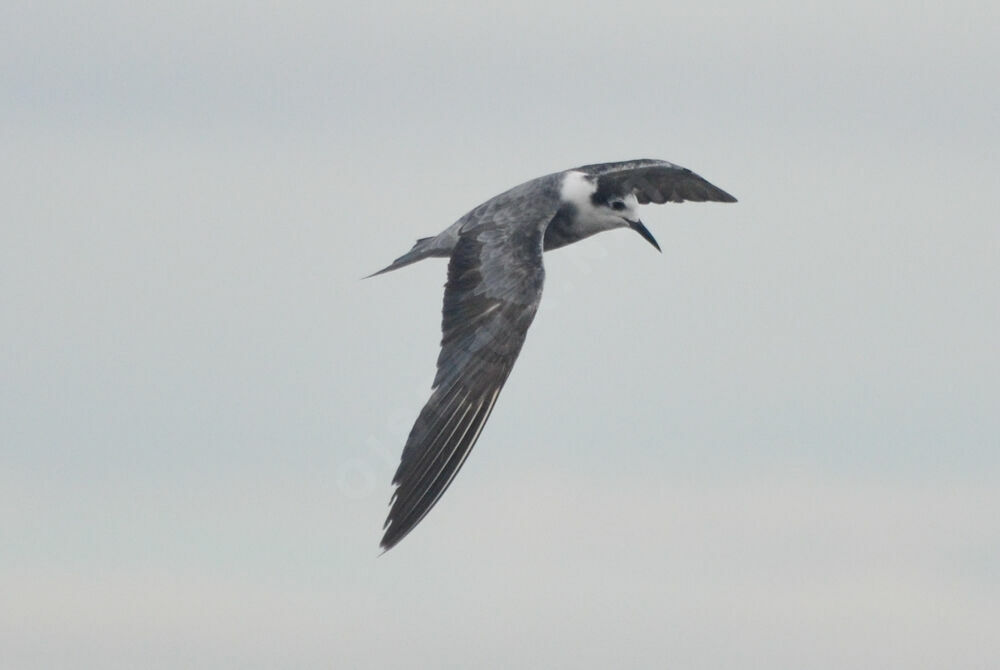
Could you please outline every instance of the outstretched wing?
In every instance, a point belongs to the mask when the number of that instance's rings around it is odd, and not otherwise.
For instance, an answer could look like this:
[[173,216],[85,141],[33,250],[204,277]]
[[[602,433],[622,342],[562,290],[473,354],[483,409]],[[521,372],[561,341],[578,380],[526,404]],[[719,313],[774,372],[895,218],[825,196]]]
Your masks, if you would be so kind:
[[[396,544],[422,520],[450,484],[473,447],[516,360],[540,300],[544,277],[542,241],[545,226],[557,208],[558,197],[554,191],[541,198],[536,190],[532,198],[506,199],[502,207],[485,205],[469,214],[475,224],[462,232],[449,264],[443,311],[443,338],[432,393],[409,434],[394,481],[396,487],[381,544],[387,550]],[[515,224],[510,218],[519,214],[524,218]]]
[[593,198],[602,198],[605,202],[613,197],[634,194],[640,204],[692,201],[736,202],[735,198],[688,169],[665,161],[652,159],[640,159],[629,161],[584,166],[576,169],[597,178],[598,189]]

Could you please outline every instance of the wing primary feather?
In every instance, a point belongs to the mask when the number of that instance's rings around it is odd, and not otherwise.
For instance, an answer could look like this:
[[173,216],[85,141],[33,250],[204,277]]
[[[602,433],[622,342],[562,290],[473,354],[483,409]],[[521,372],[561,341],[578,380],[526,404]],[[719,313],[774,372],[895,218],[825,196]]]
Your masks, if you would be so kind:
[[445,460],[440,463],[435,475],[422,489],[418,499],[414,502],[403,516],[389,524],[382,545],[386,549],[390,548],[401,540],[418,524],[434,506],[450,485],[470,453],[494,407],[501,388],[496,388],[487,399],[483,398],[479,400],[475,411]]
[[[426,471],[419,481],[415,483],[413,491],[419,492],[411,502],[402,509],[403,526],[414,525],[430,508],[437,499],[436,486],[441,479],[442,475],[446,476],[454,462],[455,455],[463,452],[463,446],[472,447],[466,444],[465,439],[473,428],[483,404],[482,398],[472,404],[467,406],[461,421],[452,433],[452,437],[437,454],[438,458],[434,461],[435,467]],[[432,500],[426,505],[421,504],[427,499],[429,494]]]
[[462,449],[457,450],[458,461],[451,468],[441,471],[447,477],[439,486],[433,498],[427,506],[428,510],[435,505],[440,497],[449,486],[471,452],[473,446],[477,441],[492,411],[501,388],[497,388],[493,393],[489,401],[482,406],[477,419],[473,422],[474,432],[466,442],[466,446]]
[[[442,455],[452,451],[460,440],[461,436],[456,439],[456,435],[461,429],[463,436],[468,427],[466,419],[473,407],[474,402],[463,402],[461,407],[456,410],[451,418],[442,428],[428,446],[427,453],[431,456],[424,458],[419,471],[413,471],[406,487],[408,492],[420,492],[425,490],[429,475],[432,482],[442,466],[442,461],[447,462],[447,456],[442,459]],[[400,510],[402,516],[407,516],[413,508],[417,506],[422,498],[422,493],[409,500],[403,500]],[[448,430],[448,435],[446,439],[442,442],[441,437]]]
[[[429,450],[425,447],[430,446],[425,439],[432,433],[439,435],[456,416],[457,408],[468,398],[468,393],[462,394],[461,389],[456,386],[451,388],[451,393],[447,395],[443,406],[439,409],[432,399],[422,411],[407,440],[407,446],[421,444],[421,450],[418,454],[412,446],[408,455],[404,449],[404,456],[393,479],[393,483],[397,484],[401,482],[424,463],[429,460]],[[429,421],[420,421],[430,414],[434,414],[434,418]]]

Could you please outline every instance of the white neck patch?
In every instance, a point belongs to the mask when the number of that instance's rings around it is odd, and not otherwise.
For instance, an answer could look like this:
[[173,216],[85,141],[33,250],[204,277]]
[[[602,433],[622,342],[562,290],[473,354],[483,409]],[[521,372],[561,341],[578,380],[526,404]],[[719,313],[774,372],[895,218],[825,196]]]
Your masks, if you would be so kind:
[[622,215],[627,209],[620,212],[605,206],[596,206],[590,198],[597,191],[598,187],[596,180],[579,171],[571,171],[566,173],[560,188],[560,196],[563,202],[570,204],[574,207],[573,230],[578,240],[602,231],[623,227],[628,225]]
[[571,171],[566,173],[560,188],[560,196],[563,201],[573,204],[581,211],[592,209],[593,205],[590,198],[597,189],[597,184],[595,180],[591,180],[584,172]]

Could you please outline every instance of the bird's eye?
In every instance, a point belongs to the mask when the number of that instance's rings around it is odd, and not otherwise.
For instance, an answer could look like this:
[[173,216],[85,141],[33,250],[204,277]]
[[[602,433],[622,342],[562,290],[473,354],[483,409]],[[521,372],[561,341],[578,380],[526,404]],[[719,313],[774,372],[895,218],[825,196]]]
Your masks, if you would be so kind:
[[615,201],[611,203],[612,210],[613,209],[617,211],[620,211],[625,209],[625,203],[620,201]]

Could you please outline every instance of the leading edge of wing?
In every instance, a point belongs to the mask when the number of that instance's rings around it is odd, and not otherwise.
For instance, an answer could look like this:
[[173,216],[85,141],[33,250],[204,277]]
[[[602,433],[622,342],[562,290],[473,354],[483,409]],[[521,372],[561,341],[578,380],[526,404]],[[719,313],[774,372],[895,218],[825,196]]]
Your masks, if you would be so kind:
[[654,159],[638,159],[627,161],[582,166],[578,170],[597,177],[598,189],[595,198],[608,199],[612,196],[622,196],[633,193],[640,204],[693,201],[698,202],[737,202],[736,198],[689,169],[666,161]]

